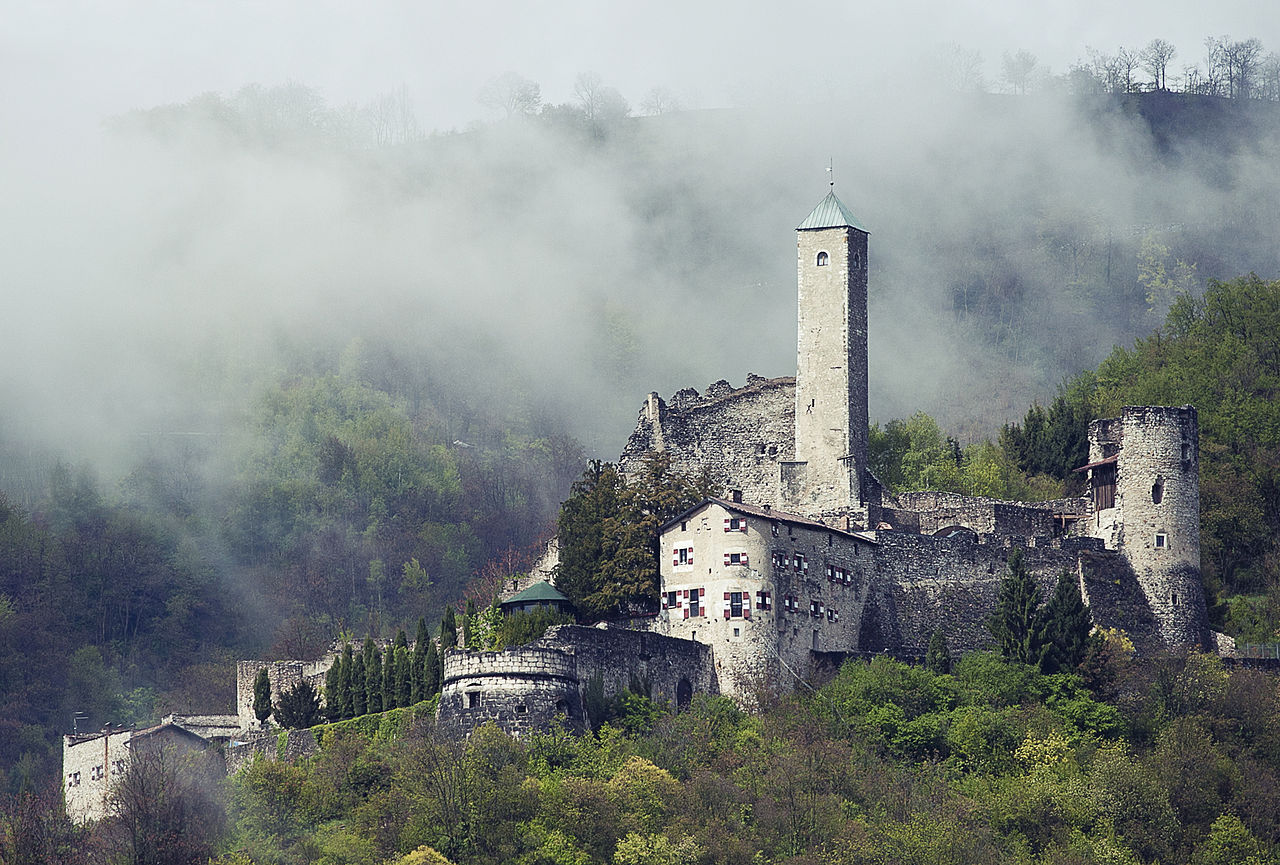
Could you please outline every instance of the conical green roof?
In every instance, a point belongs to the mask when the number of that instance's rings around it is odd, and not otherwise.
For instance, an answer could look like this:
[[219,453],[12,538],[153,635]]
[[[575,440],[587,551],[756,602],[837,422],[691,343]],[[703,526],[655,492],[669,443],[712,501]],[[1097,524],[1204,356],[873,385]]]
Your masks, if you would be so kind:
[[540,603],[555,602],[568,603],[568,599],[547,581],[541,581],[534,584],[503,602],[503,606],[526,603]]
[[868,234],[858,220],[835,195],[831,190],[802,223],[798,226],[797,230],[808,230],[845,227],[851,227]]

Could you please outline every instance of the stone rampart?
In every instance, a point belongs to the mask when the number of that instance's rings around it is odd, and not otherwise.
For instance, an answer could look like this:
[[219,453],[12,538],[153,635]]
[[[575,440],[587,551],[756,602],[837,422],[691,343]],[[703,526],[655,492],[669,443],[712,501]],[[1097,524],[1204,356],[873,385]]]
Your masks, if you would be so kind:
[[636,477],[648,452],[664,451],[671,456],[673,470],[692,476],[707,470],[721,493],[731,488],[742,490],[744,501],[755,504],[776,504],[780,462],[794,460],[795,379],[790,377],[768,379],[750,374],[745,387],[734,389],[725,380],[710,385],[702,395],[692,389],[680,390],[667,404],[656,393],[650,394],[640,411],[637,425],[618,461],[625,476]]
[[492,721],[514,736],[549,727],[558,716],[572,729],[585,729],[586,721],[580,695],[577,662],[572,652],[545,646],[534,645],[507,649],[500,652],[470,652],[456,648],[444,654],[443,686],[436,716],[441,729],[455,736],[467,736],[477,727]]

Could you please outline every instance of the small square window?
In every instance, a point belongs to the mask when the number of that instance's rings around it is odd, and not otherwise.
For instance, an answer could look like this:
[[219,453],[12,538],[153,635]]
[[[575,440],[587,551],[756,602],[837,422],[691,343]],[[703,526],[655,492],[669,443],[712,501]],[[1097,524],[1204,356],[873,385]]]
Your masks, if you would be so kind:
[[1156,549],[1164,549],[1168,547],[1167,533],[1156,533],[1154,539],[1154,545]]

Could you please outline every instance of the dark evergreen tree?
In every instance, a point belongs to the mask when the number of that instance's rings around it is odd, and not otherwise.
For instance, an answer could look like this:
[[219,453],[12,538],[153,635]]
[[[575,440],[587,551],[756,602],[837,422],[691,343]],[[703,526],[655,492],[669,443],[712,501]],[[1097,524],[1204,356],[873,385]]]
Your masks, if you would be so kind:
[[1046,647],[1041,666],[1046,673],[1073,671],[1086,657],[1091,648],[1090,638],[1092,623],[1089,609],[1083,602],[1078,583],[1069,573],[1065,572],[1060,576],[1055,592],[1044,610],[1044,636]]
[[403,706],[412,705],[411,678],[412,654],[406,645],[397,645],[395,649],[396,671],[396,697],[398,705]]
[[420,617],[418,621],[416,637],[414,642],[411,675],[411,696],[414,703],[427,698],[428,694],[425,688],[425,663],[427,652],[427,647],[431,642],[428,633],[425,618]]
[[352,690],[352,676],[354,668],[354,654],[352,645],[348,643],[344,647],[341,660],[340,687],[341,702],[339,708],[339,718],[348,719],[354,716],[354,702]]
[[354,653],[353,665],[350,679],[351,685],[352,716],[357,717],[367,713],[366,682],[366,672],[363,652]]
[[304,680],[294,687],[281,693],[275,708],[275,716],[278,723],[283,727],[290,729],[304,728],[313,726],[322,720],[319,697],[310,683]]
[[1040,665],[1045,651],[1044,628],[1038,587],[1026,569],[1022,549],[1014,548],[1008,559],[1008,572],[999,589],[996,609],[988,622],[988,626],[1002,655],[1011,660],[1027,664]]
[[325,713],[328,720],[336,721],[341,719],[340,709],[342,700],[341,695],[342,690],[341,677],[341,658],[337,657],[326,673],[324,689],[325,695]]
[[428,698],[440,693],[442,676],[442,659],[433,641],[428,646],[425,660],[424,681],[424,698]]
[[366,709],[370,714],[382,711],[382,672],[381,654],[374,643],[372,637],[367,637],[363,649],[365,662],[366,700]]
[[255,678],[253,687],[254,691],[253,709],[255,716],[260,724],[265,724],[274,711],[272,700],[271,685],[267,668],[265,666],[260,668]]
[[393,645],[388,647],[384,660],[382,683],[382,703],[384,711],[396,708],[400,705],[397,700],[395,650]]
[[951,658],[945,637],[940,626],[933,633],[926,653],[926,666],[930,671],[940,674],[951,673]]
[[455,613],[452,605],[447,607],[442,619],[439,640],[439,647],[441,652],[457,647],[457,629]]

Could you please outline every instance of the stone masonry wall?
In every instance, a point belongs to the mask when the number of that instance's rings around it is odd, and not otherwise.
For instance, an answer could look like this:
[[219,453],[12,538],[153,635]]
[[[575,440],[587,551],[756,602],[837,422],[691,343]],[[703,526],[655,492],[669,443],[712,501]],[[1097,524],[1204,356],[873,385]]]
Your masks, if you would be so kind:
[[693,476],[706,469],[723,492],[729,489],[742,489],[745,502],[774,505],[777,495],[780,462],[794,459],[795,379],[789,378],[768,379],[750,374],[745,387],[734,389],[725,381],[713,383],[700,396],[696,390],[686,388],[673,396],[669,404],[652,393],[641,408],[637,424],[618,462],[625,476],[635,477],[646,454],[652,451],[665,451],[672,456],[672,469]]
[[472,652],[456,649],[445,652],[442,691],[437,710],[437,719],[441,729],[458,738],[468,735],[477,727],[492,721],[514,736],[549,727],[557,716],[562,716],[571,728],[585,728],[585,717],[580,696],[577,662],[572,652],[539,644],[506,649],[500,652]]
[[310,683],[323,698],[324,676],[334,658],[332,654],[319,660],[306,662],[293,660],[273,661],[246,660],[237,662],[237,695],[236,712],[242,729],[249,729],[260,726],[253,709],[254,694],[253,685],[259,670],[264,667],[268,670],[268,677],[271,683],[273,701],[282,693],[295,687],[304,679]]

